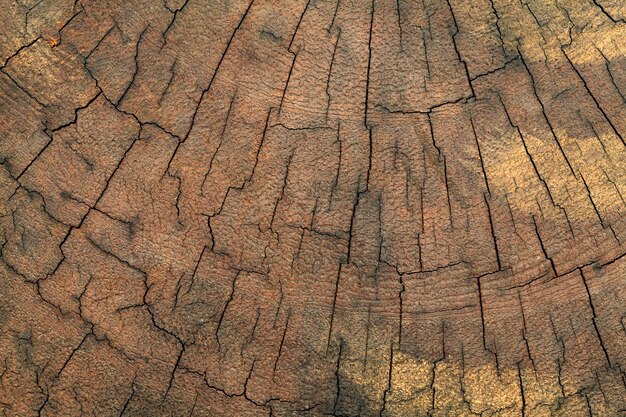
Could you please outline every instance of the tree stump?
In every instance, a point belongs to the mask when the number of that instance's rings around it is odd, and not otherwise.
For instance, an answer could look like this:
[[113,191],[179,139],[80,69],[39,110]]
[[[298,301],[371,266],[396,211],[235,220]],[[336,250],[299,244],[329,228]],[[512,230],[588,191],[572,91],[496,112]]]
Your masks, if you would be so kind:
[[617,416],[626,413],[626,3],[620,0],[234,0],[41,1],[3,2],[0,41],[0,224],[2,229],[0,275],[0,407],[7,416]]

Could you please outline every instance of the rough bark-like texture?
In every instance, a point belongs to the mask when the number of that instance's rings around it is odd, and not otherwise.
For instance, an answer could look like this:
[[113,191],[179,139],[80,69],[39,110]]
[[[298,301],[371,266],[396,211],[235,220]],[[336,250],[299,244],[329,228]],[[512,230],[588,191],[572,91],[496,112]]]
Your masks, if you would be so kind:
[[626,414],[626,8],[623,0],[75,0],[2,0],[0,19],[0,278],[0,408],[7,416],[588,416],[617,416]]

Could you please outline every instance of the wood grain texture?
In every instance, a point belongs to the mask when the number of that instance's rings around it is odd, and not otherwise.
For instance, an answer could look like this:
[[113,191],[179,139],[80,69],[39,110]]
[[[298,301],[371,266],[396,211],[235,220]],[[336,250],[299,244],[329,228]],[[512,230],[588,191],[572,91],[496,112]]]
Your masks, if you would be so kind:
[[8,416],[622,416],[626,408],[626,4],[621,0],[74,0],[2,0],[0,19],[0,280],[0,409]]

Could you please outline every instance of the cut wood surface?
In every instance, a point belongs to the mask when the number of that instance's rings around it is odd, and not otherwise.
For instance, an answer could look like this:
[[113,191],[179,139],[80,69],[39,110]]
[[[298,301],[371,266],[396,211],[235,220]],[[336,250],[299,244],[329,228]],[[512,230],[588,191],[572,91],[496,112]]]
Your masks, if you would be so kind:
[[1,2],[0,22],[0,410],[8,416],[621,416],[626,414],[626,3],[622,0],[25,0]]

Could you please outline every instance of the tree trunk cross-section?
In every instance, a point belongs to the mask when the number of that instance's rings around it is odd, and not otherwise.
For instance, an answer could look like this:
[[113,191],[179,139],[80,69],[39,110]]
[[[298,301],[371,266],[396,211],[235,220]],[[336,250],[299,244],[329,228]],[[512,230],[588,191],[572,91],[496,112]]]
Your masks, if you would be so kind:
[[626,1],[617,0],[1,0],[0,19],[0,410],[11,416],[626,416]]

